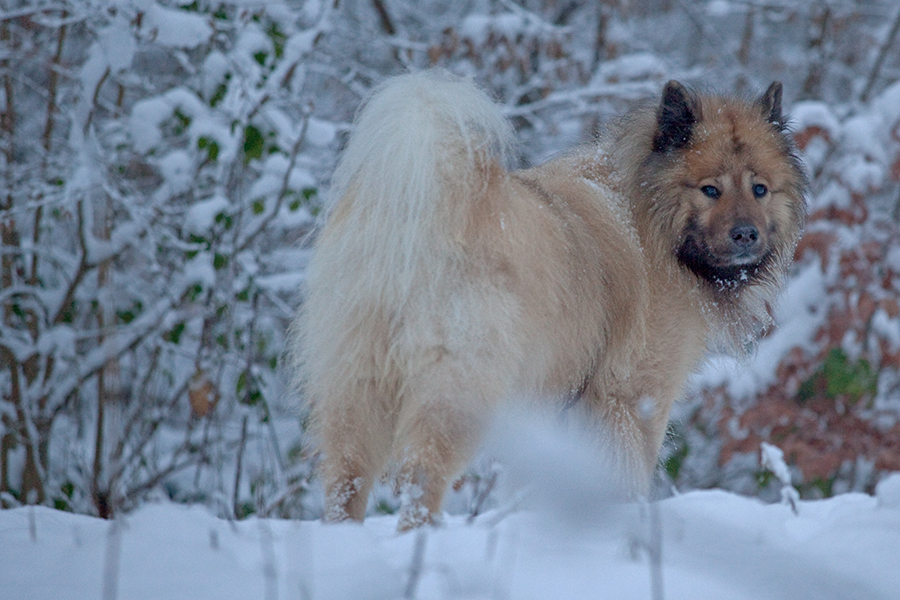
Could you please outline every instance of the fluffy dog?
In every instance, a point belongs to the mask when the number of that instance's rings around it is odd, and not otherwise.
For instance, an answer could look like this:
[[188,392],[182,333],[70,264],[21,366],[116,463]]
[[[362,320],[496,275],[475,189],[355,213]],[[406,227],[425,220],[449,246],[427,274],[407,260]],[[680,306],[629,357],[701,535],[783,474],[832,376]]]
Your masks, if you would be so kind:
[[506,399],[537,398],[584,417],[610,458],[610,469],[633,495],[647,492],[672,406],[682,393],[687,378],[711,348],[742,354],[770,323],[770,309],[802,229],[807,183],[782,117],[780,82],[753,101],[694,93],[675,81],[667,83],[659,100],[627,115],[599,142],[532,169],[510,172],[504,167],[511,129],[487,96],[468,81],[431,70],[392,78],[368,98],[334,176],[332,207],[308,271],[308,291],[292,331],[297,373],[311,407],[311,425],[324,456],[321,473],[326,491],[325,520],[363,519],[372,483],[388,470],[396,477],[402,495],[400,529],[411,528],[437,517],[447,485],[473,458],[495,411]]

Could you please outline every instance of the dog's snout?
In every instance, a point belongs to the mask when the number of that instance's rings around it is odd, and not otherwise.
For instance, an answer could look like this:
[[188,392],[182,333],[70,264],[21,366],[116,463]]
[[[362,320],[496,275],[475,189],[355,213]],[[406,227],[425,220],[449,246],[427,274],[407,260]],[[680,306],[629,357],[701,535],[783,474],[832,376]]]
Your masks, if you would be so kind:
[[733,244],[738,248],[745,250],[749,250],[755,247],[759,242],[760,235],[758,230],[753,224],[742,223],[735,226],[731,229],[730,234]]

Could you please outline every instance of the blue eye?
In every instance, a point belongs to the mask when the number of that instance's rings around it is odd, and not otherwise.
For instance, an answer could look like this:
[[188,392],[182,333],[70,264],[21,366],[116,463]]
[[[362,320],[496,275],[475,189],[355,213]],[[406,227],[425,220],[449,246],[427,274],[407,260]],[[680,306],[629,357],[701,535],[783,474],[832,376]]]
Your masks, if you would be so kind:
[[764,196],[768,193],[768,188],[763,184],[757,184],[753,186],[753,193],[756,198],[760,198]]
[[707,185],[700,188],[700,190],[703,194],[712,199],[718,199],[721,195],[721,191],[713,185]]

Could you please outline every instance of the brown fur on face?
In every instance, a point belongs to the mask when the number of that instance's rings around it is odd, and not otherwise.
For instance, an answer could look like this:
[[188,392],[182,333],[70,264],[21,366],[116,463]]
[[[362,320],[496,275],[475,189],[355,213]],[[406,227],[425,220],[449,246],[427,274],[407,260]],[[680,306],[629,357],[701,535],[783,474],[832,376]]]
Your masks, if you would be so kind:
[[508,127],[487,98],[470,84],[437,72],[401,76],[389,83],[368,102],[334,179],[339,199],[321,236],[308,275],[308,296],[294,326],[295,355],[323,458],[327,520],[362,519],[371,484],[385,470],[395,473],[403,496],[400,528],[416,526],[438,515],[447,484],[472,458],[496,409],[505,401],[534,397],[581,415],[611,459],[610,469],[631,493],[644,493],[655,467],[672,403],[681,395],[686,379],[712,345],[740,353],[769,322],[769,311],[803,225],[806,182],[784,129],[779,83],[754,102],[691,93],[674,81],[666,85],[659,103],[628,115],[598,147],[584,148],[536,168],[511,173],[502,168],[497,149],[507,144]]

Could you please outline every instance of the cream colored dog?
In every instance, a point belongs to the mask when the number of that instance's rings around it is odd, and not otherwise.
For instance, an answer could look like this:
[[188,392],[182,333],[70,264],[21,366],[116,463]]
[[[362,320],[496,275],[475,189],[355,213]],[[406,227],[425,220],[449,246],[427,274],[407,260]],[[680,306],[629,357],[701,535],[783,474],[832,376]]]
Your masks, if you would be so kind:
[[611,459],[610,469],[632,493],[644,493],[656,465],[672,403],[682,394],[686,379],[712,345],[739,353],[771,322],[767,309],[789,264],[804,221],[806,181],[784,126],[779,83],[754,102],[693,94],[674,81],[667,84],[659,101],[624,118],[603,141],[529,170],[509,172],[503,166],[511,129],[490,100],[470,82],[437,71],[395,77],[377,90],[364,107],[334,177],[334,203],[308,272],[308,293],[293,330],[298,373],[311,409],[312,429],[323,452],[322,475],[327,493],[325,520],[363,519],[372,483],[386,471],[395,475],[403,493],[400,528],[416,527],[438,515],[446,488],[472,458],[494,413],[504,400],[535,397],[582,415]]

